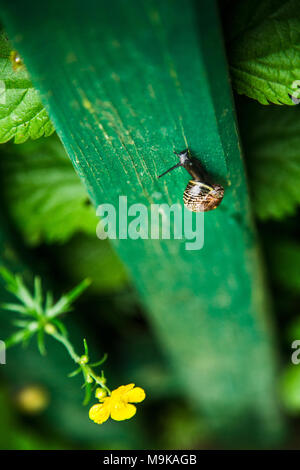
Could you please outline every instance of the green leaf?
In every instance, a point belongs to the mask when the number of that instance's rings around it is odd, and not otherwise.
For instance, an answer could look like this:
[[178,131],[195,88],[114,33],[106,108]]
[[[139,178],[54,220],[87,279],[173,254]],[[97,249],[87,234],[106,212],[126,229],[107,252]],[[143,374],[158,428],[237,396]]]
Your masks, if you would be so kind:
[[52,318],[51,321],[52,324],[57,327],[61,334],[66,337],[68,336],[68,333],[66,328],[62,322],[55,318]]
[[242,133],[242,140],[248,167],[254,210],[259,219],[279,219],[295,213],[300,202],[300,187],[299,183],[300,171],[300,114],[299,107],[263,107],[254,102],[241,100],[240,126]]
[[[31,294],[25,285],[21,276],[17,275],[14,275],[8,271],[5,267],[0,267],[0,275],[6,283],[6,290],[10,292],[21,301],[22,304],[24,304],[25,310],[21,309],[16,310],[21,313],[32,314],[37,317],[37,314],[34,301]],[[15,310],[14,307],[11,307],[12,304],[6,304],[3,304],[3,308],[11,310]]]
[[89,286],[91,282],[89,279],[84,279],[80,284],[61,297],[54,306],[47,310],[46,315],[47,317],[51,318],[61,314],[62,313],[67,312],[71,310],[71,305]]
[[5,341],[6,348],[8,348],[15,345],[19,343],[23,343],[29,340],[30,337],[33,336],[33,335],[37,329],[37,326],[35,330],[24,329],[13,334]]
[[89,383],[85,383],[85,395],[83,403],[83,405],[87,405],[90,402],[92,393],[92,385]]
[[39,351],[43,357],[46,353],[45,344],[45,337],[44,330],[41,328],[40,328],[37,335],[37,342]]
[[102,364],[107,360],[108,355],[105,353],[102,359],[94,363],[91,363],[90,366],[93,367],[97,367]]
[[14,137],[14,143],[20,143],[24,142],[29,138],[36,139],[43,136],[49,136],[54,132],[54,128],[45,109],[41,103],[38,91],[34,88],[31,82],[27,71],[24,66],[15,70],[9,56],[10,52],[10,45],[2,32],[0,42],[0,82],[1,86],[0,93],[0,143],[6,142]]
[[237,92],[255,99],[263,104],[275,103],[293,105],[293,102],[289,96],[295,91],[292,83],[300,78],[300,56],[299,52],[300,34],[300,15],[299,2],[295,0],[265,0],[261,1],[255,0],[246,0],[242,2],[231,2],[227,8],[230,15],[229,21],[226,26],[229,38],[228,49],[233,85]]
[[45,310],[48,310],[52,308],[54,303],[53,299],[53,295],[52,292],[48,291],[46,294],[45,306]]
[[58,138],[54,136],[48,139],[35,142],[29,142],[21,146],[9,145],[5,147],[5,152],[0,159],[0,167],[5,177],[3,181],[3,189],[8,209],[15,223],[29,244],[36,244],[44,241],[48,243],[56,241],[62,242],[68,239],[75,231],[83,231],[95,234],[97,220],[94,208],[90,205],[86,191],[74,171]]
[[89,287],[91,283],[90,279],[86,278],[88,279],[85,279],[77,286],[64,295],[64,297],[68,305],[69,305],[75,301],[82,293],[85,290]]
[[85,354],[88,358],[88,347],[86,339],[85,338],[83,339],[84,347]]
[[2,277],[6,284],[6,289],[10,291],[11,293],[15,294],[18,290],[16,279],[14,275],[6,268],[4,266],[0,266],[0,276]]
[[42,302],[42,294],[41,279],[39,276],[35,276],[34,281],[34,297],[35,305],[38,307],[40,307]]
[[26,328],[28,327],[30,323],[29,321],[15,320],[11,323],[15,326],[19,328]]
[[80,367],[76,369],[72,372],[68,374],[69,379],[70,378],[74,377],[79,374],[82,370],[82,368]]
[[23,314],[28,314],[28,309],[22,305],[18,304],[8,303],[1,303],[0,306],[0,308],[4,309],[4,310],[16,312]]

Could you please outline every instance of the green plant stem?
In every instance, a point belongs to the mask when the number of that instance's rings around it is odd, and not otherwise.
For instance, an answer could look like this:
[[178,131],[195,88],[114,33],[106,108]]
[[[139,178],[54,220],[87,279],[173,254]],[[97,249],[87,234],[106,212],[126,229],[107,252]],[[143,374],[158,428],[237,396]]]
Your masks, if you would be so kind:
[[82,356],[79,356],[75,351],[73,345],[69,341],[67,337],[57,332],[48,332],[49,335],[65,346],[65,347],[73,361],[80,366],[85,377],[90,377],[102,388],[106,391],[108,395],[111,395],[111,391],[103,382],[103,378],[98,376],[91,367],[87,364],[82,363]]
[[79,364],[80,362],[80,356],[77,355],[72,345],[67,338],[61,334],[56,332],[55,333],[53,332],[49,333],[48,334],[64,345],[68,352],[71,357],[75,363]]

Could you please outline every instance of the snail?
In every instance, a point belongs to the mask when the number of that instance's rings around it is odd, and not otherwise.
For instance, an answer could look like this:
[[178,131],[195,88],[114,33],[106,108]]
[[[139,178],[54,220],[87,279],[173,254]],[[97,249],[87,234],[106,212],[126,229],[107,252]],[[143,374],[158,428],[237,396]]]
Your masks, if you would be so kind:
[[163,176],[167,173],[181,166],[185,168],[193,178],[188,183],[184,192],[183,197],[184,204],[190,211],[197,212],[205,212],[216,208],[222,201],[224,194],[224,189],[221,185],[212,183],[208,175],[199,161],[191,156],[189,150],[187,149],[179,153],[174,152],[179,158],[181,161],[157,177],[159,178]]

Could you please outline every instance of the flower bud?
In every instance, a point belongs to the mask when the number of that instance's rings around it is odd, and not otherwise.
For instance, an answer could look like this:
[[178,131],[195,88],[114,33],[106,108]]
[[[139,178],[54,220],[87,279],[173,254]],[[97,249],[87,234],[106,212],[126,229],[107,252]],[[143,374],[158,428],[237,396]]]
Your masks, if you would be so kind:
[[107,394],[106,390],[102,389],[103,388],[98,387],[95,392],[95,397],[99,400],[101,400],[107,396]]

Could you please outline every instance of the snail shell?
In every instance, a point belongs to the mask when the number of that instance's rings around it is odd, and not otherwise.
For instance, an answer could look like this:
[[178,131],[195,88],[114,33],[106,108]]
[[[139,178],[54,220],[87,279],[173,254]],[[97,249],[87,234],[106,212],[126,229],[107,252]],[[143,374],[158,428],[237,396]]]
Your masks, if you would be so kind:
[[191,180],[188,183],[183,195],[183,200],[185,205],[190,211],[197,212],[204,212],[209,211],[216,208],[221,202],[223,198],[224,194],[224,190],[222,186],[217,184],[208,185],[199,181]]

